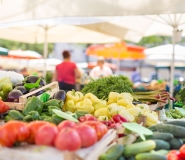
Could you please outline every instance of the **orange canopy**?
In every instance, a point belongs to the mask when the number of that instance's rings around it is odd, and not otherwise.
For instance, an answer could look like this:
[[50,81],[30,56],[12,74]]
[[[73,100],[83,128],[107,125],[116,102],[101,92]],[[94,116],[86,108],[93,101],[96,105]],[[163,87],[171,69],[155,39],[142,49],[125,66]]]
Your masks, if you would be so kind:
[[90,56],[102,56],[109,59],[127,59],[136,60],[140,60],[145,58],[145,56],[144,52],[143,52],[145,48],[144,47],[136,46],[127,45],[125,42],[121,42],[123,43],[111,44],[102,45],[92,46],[88,47],[86,51],[86,54]]

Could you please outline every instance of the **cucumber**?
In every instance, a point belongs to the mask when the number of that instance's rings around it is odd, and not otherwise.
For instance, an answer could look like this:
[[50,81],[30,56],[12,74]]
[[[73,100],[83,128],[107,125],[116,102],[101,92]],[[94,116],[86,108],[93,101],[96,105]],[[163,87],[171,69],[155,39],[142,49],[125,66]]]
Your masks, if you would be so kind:
[[170,148],[171,149],[178,149],[183,145],[183,141],[182,140],[177,138],[173,138],[170,142],[169,140]]
[[[146,140],[148,140],[152,139],[152,135],[145,135]],[[138,138],[137,139],[134,143],[141,142],[143,141],[140,137]]]
[[119,160],[126,160],[126,158],[122,156],[117,159]]
[[156,146],[156,143],[152,140],[148,140],[146,141],[140,142],[131,144],[126,146],[125,147],[123,154],[125,157],[130,157],[134,156],[139,153],[145,152],[153,150]]
[[101,155],[100,154],[99,160],[116,160],[122,155],[124,150],[124,146],[122,145],[116,145],[112,146],[111,148],[109,148],[107,152]]
[[175,120],[171,121],[165,122],[165,124],[171,124],[172,125],[185,127],[185,121],[179,120]]
[[172,125],[170,124],[159,124],[154,127],[160,132],[170,133],[173,134],[174,137],[183,138],[185,138],[185,133],[184,135],[185,131],[185,127]]
[[174,136],[170,133],[166,133],[154,132],[151,139],[158,139],[162,140],[167,141],[171,140],[173,137]]
[[184,142],[182,143],[185,144],[185,138],[180,139]]
[[154,125],[147,128],[154,132],[157,131],[155,127],[157,125]]
[[162,149],[155,152],[158,154],[163,155],[167,155],[169,151],[169,150]]
[[158,151],[156,150],[166,149],[164,150],[169,150],[170,148],[170,144],[168,142],[161,140],[156,140],[158,139],[154,140],[156,144],[155,150]]
[[154,153],[140,153],[141,154],[137,154],[135,157],[136,160],[167,160],[166,156],[164,155],[162,155]]

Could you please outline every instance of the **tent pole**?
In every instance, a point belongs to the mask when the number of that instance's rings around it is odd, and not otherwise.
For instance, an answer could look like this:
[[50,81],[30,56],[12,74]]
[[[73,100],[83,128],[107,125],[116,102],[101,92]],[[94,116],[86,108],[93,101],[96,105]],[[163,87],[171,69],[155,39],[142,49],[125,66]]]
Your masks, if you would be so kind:
[[173,46],[172,58],[171,65],[171,71],[170,86],[170,95],[173,96],[174,84],[173,85],[174,79],[174,61],[175,47],[175,37],[176,31],[175,33],[175,29],[174,27],[172,40]]
[[44,28],[45,32],[45,36],[44,45],[44,63],[43,76],[45,79],[46,75],[46,69],[47,71],[46,66],[47,68],[46,61],[48,53],[48,43],[47,34],[48,28],[46,25]]

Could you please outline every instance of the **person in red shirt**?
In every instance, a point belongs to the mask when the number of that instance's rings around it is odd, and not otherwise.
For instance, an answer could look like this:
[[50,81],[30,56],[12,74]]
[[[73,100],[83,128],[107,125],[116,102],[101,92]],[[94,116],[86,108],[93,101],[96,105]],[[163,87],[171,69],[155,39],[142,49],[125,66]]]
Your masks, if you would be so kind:
[[59,88],[66,91],[71,91],[69,90],[75,89],[76,78],[80,78],[80,76],[81,76],[79,71],[75,63],[70,61],[70,52],[65,50],[62,54],[63,58],[63,62],[56,66],[55,73],[54,73],[52,81],[58,81],[59,83]]

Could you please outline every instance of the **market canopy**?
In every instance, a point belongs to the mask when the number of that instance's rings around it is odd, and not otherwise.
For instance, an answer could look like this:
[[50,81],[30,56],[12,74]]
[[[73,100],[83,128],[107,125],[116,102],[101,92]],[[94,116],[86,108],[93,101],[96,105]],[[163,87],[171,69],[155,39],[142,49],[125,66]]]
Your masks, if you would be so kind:
[[41,57],[43,56],[38,53],[34,51],[31,51],[27,50],[29,51],[15,50],[11,50],[10,52],[9,50],[8,57],[14,58],[25,59],[38,59],[43,58]]
[[104,58],[113,59],[117,59],[121,60],[125,59],[132,60],[142,60],[146,57],[145,56],[144,52],[143,52],[145,48],[144,47],[128,45],[126,43],[122,42],[122,43],[113,44],[97,45],[88,47],[86,51],[86,54],[90,56],[103,56]]
[[83,17],[114,16],[137,15],[151,15],[155,14],[178,13],[184,13],[185,0],[162,0],[160,1],[148,0],[100,0],[96,1],[92,0],[34,0],[2,0],[0,3],[0,8],[1,12],[0,17],[0,23],[30,20],[49,18],[60,17],[65,17],[65,19],[69,17]]

